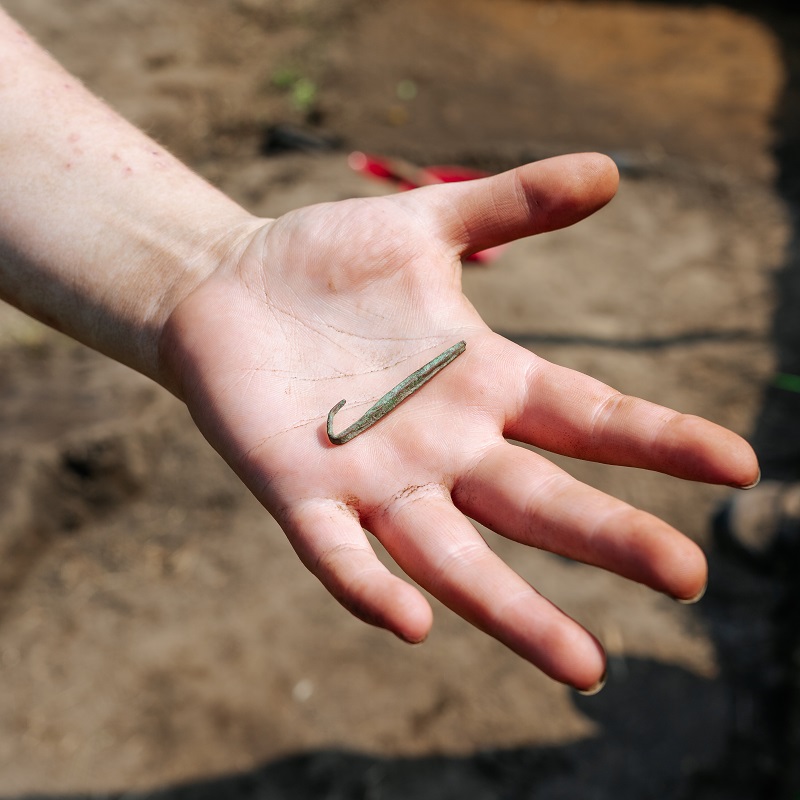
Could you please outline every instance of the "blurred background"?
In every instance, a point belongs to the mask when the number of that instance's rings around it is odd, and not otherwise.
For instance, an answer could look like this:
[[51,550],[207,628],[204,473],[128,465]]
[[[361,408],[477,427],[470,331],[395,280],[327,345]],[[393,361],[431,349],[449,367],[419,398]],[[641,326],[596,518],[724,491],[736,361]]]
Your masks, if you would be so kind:
[[[712,517],[732,492],[642,472],[555,459],[575,476],[667,519],[705,547],[712,567],[709,592],[698,606],[686,607],[607,574],[486,535],[492,546],[534,585],[602,638],[610,654],[609,682],[602,694],[586,699],[554,683],[439,605],[430,641],[414,649],[349,617],[301,566],[279,529],[196,432],[182,406],[155,384],[0,306],[0,799],[23,798],[392,798],[651,798],[688,800],[800,797],[800,608],[791,547],[777,558],[747,559],[712,534]],[[775,372],[800,374],[800,289],[796,213],[800,180],[800,23],[794,3],[531,0],[214,0],[194,4],[174,0],[5,0],[4,7],[93,90],[247,208],[270,217],[305,203],[395,191],[395,187],[352,170],[347,155],[356,150],[421,166],[454,165],[493,172],[559,153],[597,149],[615,158],[623,178],[614,203],[576,228],[513,244],[491,263],[466,267],[464,289],[491,327],[551,360],[589,373],[625,392],[709,418],[755,440],[768,476],[788,482],[800,479],[800,394],[775,383]]]

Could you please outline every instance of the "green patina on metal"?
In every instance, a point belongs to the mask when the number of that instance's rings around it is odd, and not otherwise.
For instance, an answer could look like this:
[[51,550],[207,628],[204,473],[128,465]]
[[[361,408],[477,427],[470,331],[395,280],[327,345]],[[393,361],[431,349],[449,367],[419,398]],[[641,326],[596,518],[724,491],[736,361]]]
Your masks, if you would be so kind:
[[327,422],[327,435],[332,444],[339,445],[346,443],[369,428],[394,409],[400,403],[416,391],[440,371],[466,350],[466,341],[460,341],[423,366],[401,382],[383,396],[361,417],[354,423],[339,434],[333,434],[332,425],[334,416],[347,402],[343,399],[328,412]]

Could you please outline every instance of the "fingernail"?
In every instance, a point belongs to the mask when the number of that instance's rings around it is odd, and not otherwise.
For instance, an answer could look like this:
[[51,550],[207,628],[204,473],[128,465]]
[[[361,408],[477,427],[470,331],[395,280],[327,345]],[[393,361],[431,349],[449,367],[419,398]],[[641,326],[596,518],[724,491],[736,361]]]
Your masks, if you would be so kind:
[[598,682],[591,687],[585,690],[579,689],[575,689],[578,693],[584,696],[593,696],[600,692],[606,684],[608,674],[606,670]]
[[741,489],[746,490],[754,488],[760,483],[761,477],[761,471],[760,468],[758,474],[754,482],[748,485],[740,487]]
[[679,604],[689,605],[694,604],[698,602],[702,599],[706,592],[708,584],[706,580],[706,582],[700,591],[696,595],[692,597],[687,599],[679,598],[675,598]]
[[400,633],[394,633],[398,638],[405,643],[413,647],[419,646],[425,643],[428,635],[427,633],[418,638],[412,638],[404,635]]

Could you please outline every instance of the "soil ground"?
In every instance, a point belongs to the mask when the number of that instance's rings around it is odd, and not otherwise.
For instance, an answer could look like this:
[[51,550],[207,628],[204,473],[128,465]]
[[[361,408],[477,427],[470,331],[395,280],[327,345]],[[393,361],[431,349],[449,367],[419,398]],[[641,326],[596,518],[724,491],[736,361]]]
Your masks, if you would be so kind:
[[[708,520],[729,492],[642,472],[557,459],[579,478],[663,517],[706,547],[712,568],[709,594],[698,606],[684,607],[619,578],[486,535],[495,549],[543,592],[598,634],[611,654],[609,685],[595,698],[582,698],[549,680],[438,605],[430,641],[413,649],[349,617],[301,567],[279,529],[195,431],[182,405],[150,382],[5,308],[0,309],[0,797],[315,798],[713,798],[796,797],[800,715],[792,717],[792,587],[775,571],[756,571],[716,550]],[[312,202],[388,191],[348,170],[346,156],[352,149],[401,156],[422,164],[457,163],[497,170],[552,154],[582,149],[608,151],[621,167],[622,187],[614,203],[576,228],[513,244],[495,264],[465,269],[465,291],[492,327],[551,360],[590,373],[623,391],[707,417],[749,436],[762,415],[766,384],[790,347],[785,299],[800,287],[793,269],[795,74],[800,37],[794,12],[762,5],[519,0],[380,0],[212,0],[199,4],[129,0],[8,0],[3,5],[94,90],[253,212],[272,215]],[[322,139],[316,152],[277,152],[275,124],[299,126]],[[778,440],[796,455],[799,441],[782,416]]]

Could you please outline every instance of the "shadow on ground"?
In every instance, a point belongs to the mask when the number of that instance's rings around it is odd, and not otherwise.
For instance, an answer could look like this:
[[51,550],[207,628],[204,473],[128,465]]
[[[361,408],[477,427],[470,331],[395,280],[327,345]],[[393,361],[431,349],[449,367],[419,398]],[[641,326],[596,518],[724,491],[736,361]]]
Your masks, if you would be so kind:
[[[766,751],[748,752],[746,748],[738,748],[740,760],[750,764],[772,793],[755,795],[789,799],[800,796],[800,598],[800,587],[796,581],[799,545],[796,540],[787,552],[782,552],[770,571],[777,598],[771,618],[772,633],[770,637],[773,662],[763,664],[763,673],[754,673],[751,678],[754,703],[763,729],[771,731]],[[772,333],[778,374],[800,375],[800,13],[796,3],[782,2],[755,3],[735,0],[726,4],[739,11],[751,14],[771,28],[780,45],[785,74],[783,90],[773,118],[775,137],[774,156],[778,169],[777,188],[786,208],[792,229],[792,238],[786,250],[786,261],[775,277],[776,305]],[[800,481],[800,393],[782,388],[776,384],[765,387],[762,405],[754,426],[752,442],[758,454],[764,478],[785,481]],[[769,772],[774,767],[775,781],[770,783]],[[736,759],[737,745],[733,743],[732,759]]]
[[[357,753],[333,750],[304,753],[268,763],[252,771],[148,792],[108,794],[101,797],[173,800],[316,798],[380,798],[453,799],[597,797],[676,797],[708,764],[703,720],[709,714],[730,713],[719,706],[727,701],[718,693],[698,692],[698,684],[708,682],[682,669],[650,661],[630,659],[612,664],[612,678],[605,690],[594,698],[574,697],[579,709],[598,724],[598,735],[564,747],[520,748],[482,752],[466,757],[379,758]],[[689,697],[707,697],[706,708],[696,708],[696,714],[672,715],[669,710]],[[99,795],[72,795],[73,800],[81,798],[101,800]],[[632,757],[632,753],[649,753],[643,758]],[[683,727],[675,730],[676,717]]]

